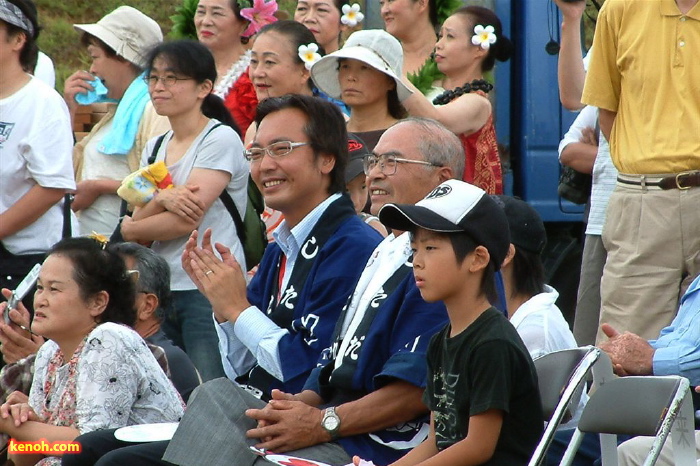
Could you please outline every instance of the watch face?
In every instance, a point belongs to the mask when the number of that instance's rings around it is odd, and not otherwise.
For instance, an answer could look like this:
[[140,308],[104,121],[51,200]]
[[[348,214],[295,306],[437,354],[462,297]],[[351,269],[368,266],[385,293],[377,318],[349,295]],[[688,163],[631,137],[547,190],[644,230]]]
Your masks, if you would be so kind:
[[338,428],[339,424],[339,422],[337,418],[332,416],[329,416],[324,419],[323,424],[325,429],[332,431]]

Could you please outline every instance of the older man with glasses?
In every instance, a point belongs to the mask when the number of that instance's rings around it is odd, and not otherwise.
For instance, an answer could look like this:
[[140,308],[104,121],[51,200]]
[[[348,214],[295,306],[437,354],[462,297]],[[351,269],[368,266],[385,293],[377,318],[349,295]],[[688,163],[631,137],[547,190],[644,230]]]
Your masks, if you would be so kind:
[[[425,353],[430,337],[448,321],[442,303],[426,303],[421,297],[411,273],[409,234],[394,230],[374,251],[342,312],[334,332],[332,341],[301,391],[273,390],[271,402],[245,412],[258,423],[245,432],[240,423],[230,430],[229,443],[240,446],[240,441],[247,435],[257,448],[330,464],[349,464],[352,455],[359,455],[380,464],[390,464],[425,439],[428,429],[428,411],[421,399],[427,376]],[[464,165],[463,148],[455,135],[434,120],[408,119],[388,128],[364,163],[374,214],[386,203],[416,203],[446,179],[461,178]],[[258,464],[264,460],[241,461],[241,454],[231,455],[214,464]],[[192,448],[191,437],[174,438],[171,446],[179,441],[181,449]],[[177,464],[189,464],[182,455],[170,455],[170,449],[164,458]],[[206,447],[211,450],[230,447],[217,443]],[[220,415],[209,419],[210,423],[219,425]],[[196,409],[197,397],[189,410]],[[271,178],[269,184],[273,187],[277,181]],[[233,440],[231,436],[239,435],[241,439]],[[224,416],[232,419],[232,412]]]

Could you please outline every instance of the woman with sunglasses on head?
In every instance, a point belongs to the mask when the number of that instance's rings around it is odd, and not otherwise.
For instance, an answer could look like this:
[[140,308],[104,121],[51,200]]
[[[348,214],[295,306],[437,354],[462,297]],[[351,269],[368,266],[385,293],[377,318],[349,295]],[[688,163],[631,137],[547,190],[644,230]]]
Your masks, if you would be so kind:
[[172,310],[163,323],[163,329],[171,340],[187,352],[204,380],[225,376],[221,364],[210,304],[181,268],[180,257],[192,230],[212,228],[214,240],[229,247],[242,268],[246,271],[243,251],[231,214],[220,197],[228,195],[242,219],[246,209],[248,170],[240,138],[234,129],[235,124],[220,98],[211,93],[216,79],[216,69],[213,56],[203,44],[193,41],[183,40],[160,44],[152,51],[148,61],[146,78],[153,105],[158,113],[167,117],[173,130],[148,143],[142,157],[142,166],[149,165],[149,158],[165,162],[175,187],[160,190],[152,200],[134,211],[133,218],[125,216],[120,229],[125,240],[152,244],[151,248],[167,260],[171,268]]
[[[0,431],[11,436],[16,441],[70,442],[83,433],[137,424],[175,422],[183,415],[184,406],[176,390],[141,337],[130,327],[136,322],[135,297],[135,280],[119,255],[105,248],[105,244],[91,238],[66,238],[53,246],[41,268],[34,300],[35,313],[30,331],[49,339],[37,352],[34,370],[34,376],[29,397],[15,391],[0,408]],[[61,457],[23,454],[11,457],[15,465],[60,465]]]
[[415,92],[407,99],[402,102],[411,115],[431,118],[440,122],[457,135],[464,145],[466,158],[464,181],[474,184],[491,194],[501,194],[503,190],[502,173],[493,119],[493,110],[487,93],[494,87],[484,79],[484,73],[493,69],[496,60],[507,61],[512,53],[512,43],[503,34],[500,20],[492,10],[477,6],[468,6],[457,10],[442,25],[440,38],[435,47],[435,58],[438,68],[445,76],[441,84],[441,93],[431,102],[419,92]]

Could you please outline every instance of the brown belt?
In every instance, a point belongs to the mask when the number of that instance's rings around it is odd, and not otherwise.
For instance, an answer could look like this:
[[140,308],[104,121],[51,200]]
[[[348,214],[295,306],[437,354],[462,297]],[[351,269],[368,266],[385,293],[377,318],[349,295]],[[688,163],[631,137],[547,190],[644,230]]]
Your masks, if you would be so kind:
[[675,189],[686,190],[691,188],[700,186],[700,171],[688,171],[665,177],[654,177],[650,179],[641,177],[625,175],[619,174],[617,180],[619,183],[638,186],[657,187],[664,190]]

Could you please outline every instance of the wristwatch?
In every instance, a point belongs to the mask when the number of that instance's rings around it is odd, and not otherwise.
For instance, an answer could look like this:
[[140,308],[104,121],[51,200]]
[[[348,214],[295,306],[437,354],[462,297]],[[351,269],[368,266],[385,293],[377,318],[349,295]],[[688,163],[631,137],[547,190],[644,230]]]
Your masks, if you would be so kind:
[[324,410],[323,417],[321,423],[321,427],[330,435],[332,440],[338,439],[339,435],[340,425],[341,422],[339,416],[336,414],[335,407],[329,407]]

